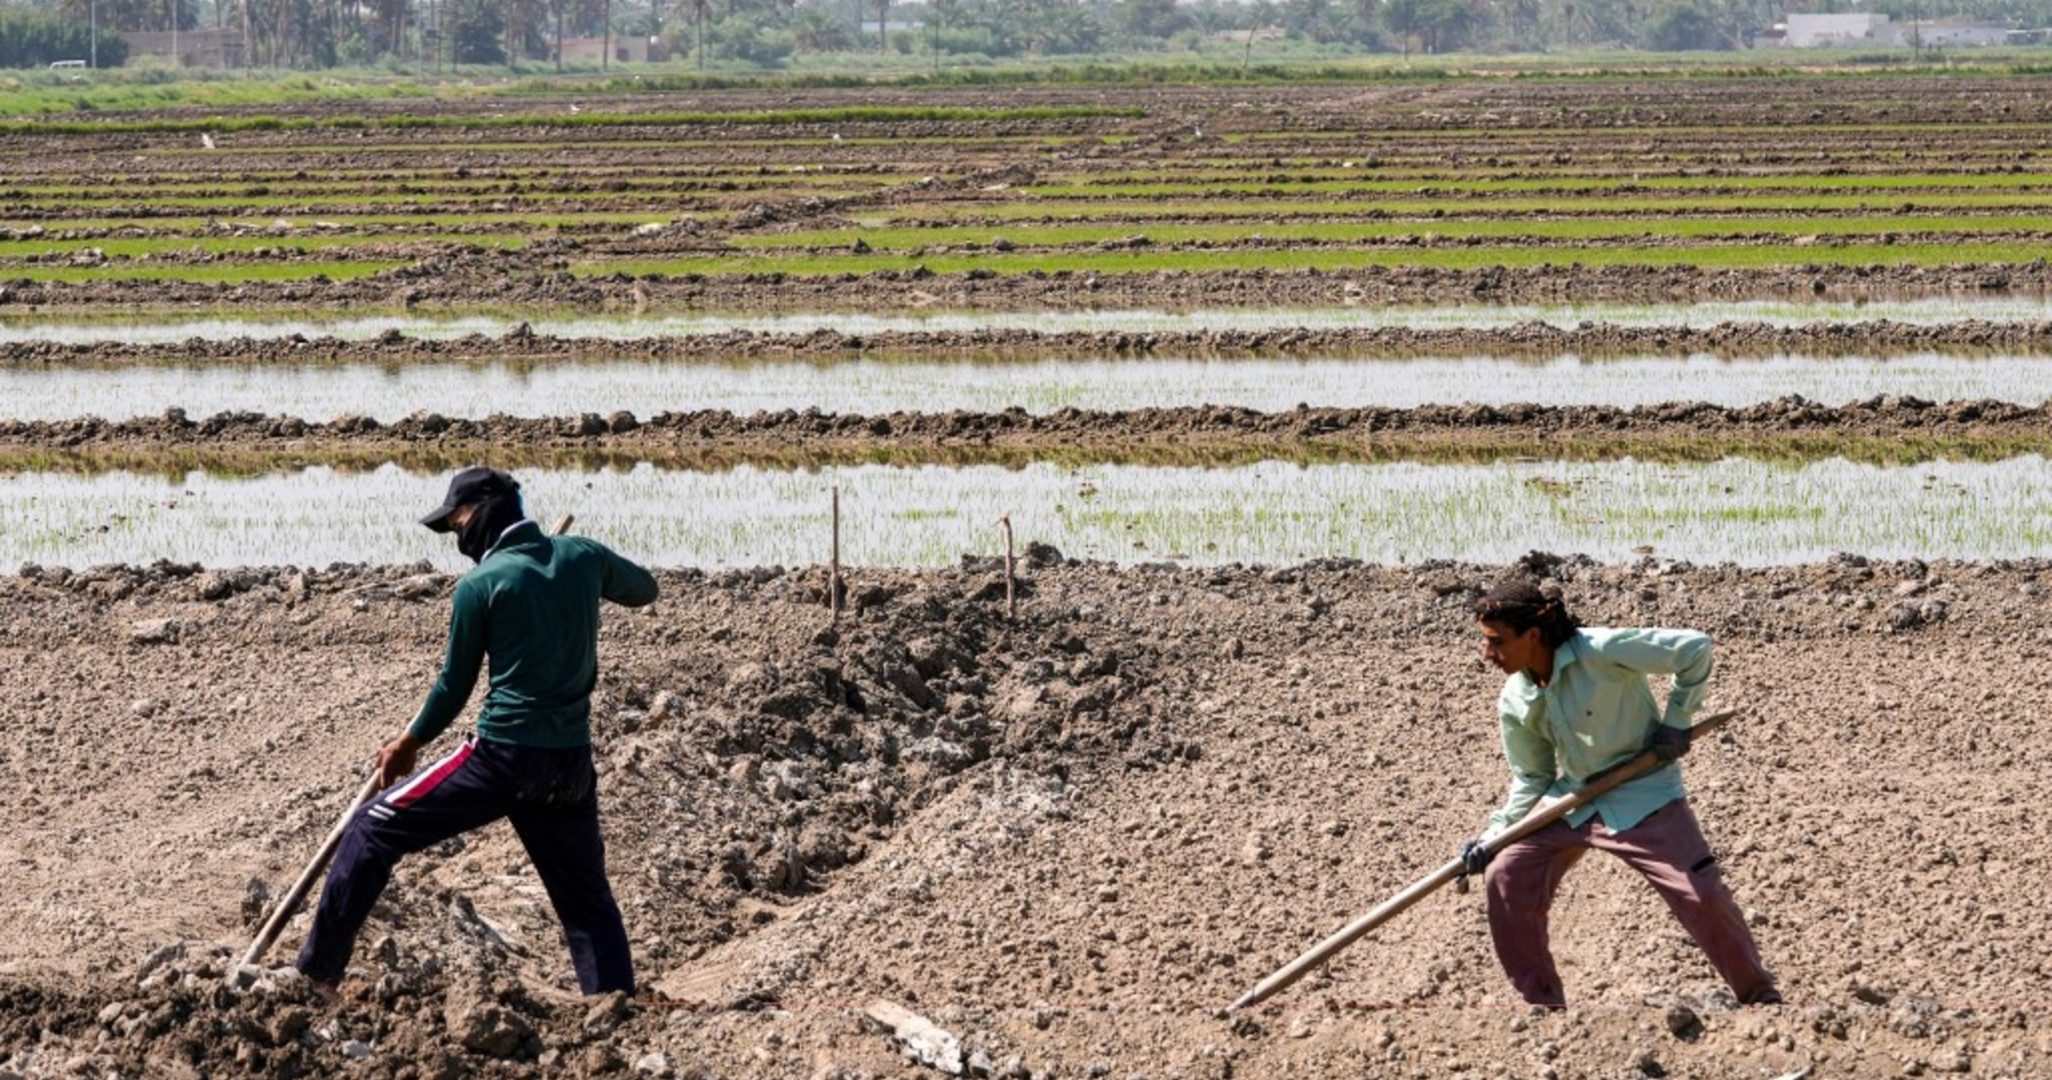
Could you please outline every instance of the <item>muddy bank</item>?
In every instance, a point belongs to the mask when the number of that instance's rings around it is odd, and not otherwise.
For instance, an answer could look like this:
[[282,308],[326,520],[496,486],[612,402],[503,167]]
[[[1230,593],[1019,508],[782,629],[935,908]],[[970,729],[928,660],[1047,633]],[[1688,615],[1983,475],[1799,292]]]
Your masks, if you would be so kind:
[[1995,458],[2052,451],[2052,402],[2031,406],[1992,400],[1939,402],[1903,396],[1881,396],[1835,406],[1793,396],[1738,408],[1687,402],[1650,406],[1435,405],[1412,408],[1304,408],[1272,413],[1222,405],[1098,411],[837,414],[816,410],[737,414],[724,410],[554,417],[466,419],[423,413],[385,424],[361,415],[322,420],[228,412],[196,420],[175,407],[152,419],[0,420],[0,461],[19,468],[73,470],[180,466],[244,472],[320,462],[346,469],[392,461],[423,469],[486,459],[512,464],[555,465],[649,462],[679,468],[720,468],[742,463],[799,467],[826,462],[970,463],[1045,460],[1204,464],[1254,460],[1469,460],[1536,455],[1588,461],[1628,455],[1676,460],[1711,460],[1732,455],[1800,459],[1834,456],[1901,462],[1948,456]]
[[0,342],[0,365],[29,369],[224,364],[404,364],[470,362],[519,366],[628,357],[651,362],[715,361],[729,363],[796,358],[822,362],[882,359],[1198,358],[1273,357],[1399,359],[1424,357],[1605,358],[1653,356],[1778,357],[1891,357],[1914,354],[2039,356],[2052,353],[2052,321],[1964,319],[1940,323],[1913,323],[1877,318],[1786,325],[1732,321],[1707,326],[1632,326],[1587,320],[1570,328],[1534,320],[1499,327],[1463,328],[1359,327],[1122,331],[1040,331],[1019,328],[853,333],[824,329],[799,334],[736,330],[704,334],[624,338],[539,335],[524,323],[502,336],[472,334],[457,338],[415,337],[393,328],[365,341],[293,334],[281,337],[193,338],[172,344]]
[[1875,266],[1712,270],[1691,268],[1564,266],[1462,270],[1403,268],[1336,271],[1219,271],[1110,274],[878,271],[862,274],[806,276],[779,274],[581,276],[539,269],[522,274],[518,255],[483,253],[459,259],[436,257],[408,267],[351,280],[224,284],[184,281],[39,282],[20,279],[0,286],[0,312],[152,311],[290,307],[323,311],[370,308],[460,311],[528,306],[585,310],[756,312],[779,311],[1061,310],[1485,303],[1672,303],[1711,300],[1918,298],[1960,295],[2038,295],[2052,290],[2052,269],[2042,262],[1937,267]]
[[1790,1005],[1738,1013],[1651,894],[1607,859],[1585,860],[1556,909],[1555,943],[1575,1008],[1542,1018],[1515,1007],[1488,954],[1478,896],[1437,895],[1258,1014],[1226,1019],[1214,1009],[1331,929],[1437,865],[1500,798],[1506,780],[1488,712],[1499,679],[1476,661],[1465,604],[1501,568],[1454,565],[1110,570],[1031,550],[1015,621],[992,563],[923,574],[852,572],[849,613],[831,626],[819,569],[665,573],[657,606],[609,616],[595,716],[612,872],[653,1005],[576,999],[547,903],[502,826],[408,861],[366,933],[340,1008],[315,1007],[287,985],[234,996],[217,976],[346,798],[371,747],[410,715],[439,657],[450,579],[411,567],[337,567],[326,571],[37,568],[0,581],[0,693],[23,706],[29,739],[8,744],[0,846],[19,886],[0,896],[0,1068],[21,1076],[269,1075],[927,1076],[859,1014],[873,997],[898,1001],[961,1037],[971,1070],[1006,1076],[1486,1075],[1891,1076],[1940,1070],[2026,1078],[2052,1070],[2043,949],[2052,921],[2030,799],[2052,758],[2036,731],[2052,661],[2045,564],[1830,563],[1768,570],[1530,558],[1593,623],[1701,626],[1720,641],[1713,703],[1746,715],[1686,759],[1693,799]]

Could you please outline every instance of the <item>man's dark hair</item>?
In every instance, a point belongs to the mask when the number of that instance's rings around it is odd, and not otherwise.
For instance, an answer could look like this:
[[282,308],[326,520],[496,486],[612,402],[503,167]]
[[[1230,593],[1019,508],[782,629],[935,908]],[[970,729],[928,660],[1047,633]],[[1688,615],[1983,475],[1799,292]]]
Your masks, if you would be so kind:
[[1563,600],[1557,596],[1548,596],[1530,580],[1520,577],[1510,577],[1501,581],[1474,602],[1473,608],[1475,616],[1482,621],[1500,623],[1521,634],[1534,627],[1539,628],[1542,643],[1549,648],[1557,648],[1577,633],[1582,625],[1567,609]]

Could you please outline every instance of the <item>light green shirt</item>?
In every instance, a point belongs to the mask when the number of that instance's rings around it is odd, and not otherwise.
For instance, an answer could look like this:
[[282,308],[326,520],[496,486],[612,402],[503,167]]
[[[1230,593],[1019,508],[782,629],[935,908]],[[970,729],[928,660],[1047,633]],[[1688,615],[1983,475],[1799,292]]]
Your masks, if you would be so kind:
[[[1526,671],[1509,677],[1498,699],[1499,724],[1513,779],[1504,806],[1490,816],[1485,838],[1496,836],[1524,817],[1542,798],[1557,798],[1581,789],[1593,775],[1636,756],[1646,745],[1656,723],[1685,729],[1702,704],[1712,666],[1710,637],[1690,630],[1586,628],[1556,649],[1551,680],[1541,688]],[[1568,824],[1578,827],[1597,814],[1613,832],[1628,829],[1684,792],[1678,765],[1670,764],[1623,784],[1567,817]],[[1657,705],[1646,680],[1651,673],[1674,676],[1664,709]]]

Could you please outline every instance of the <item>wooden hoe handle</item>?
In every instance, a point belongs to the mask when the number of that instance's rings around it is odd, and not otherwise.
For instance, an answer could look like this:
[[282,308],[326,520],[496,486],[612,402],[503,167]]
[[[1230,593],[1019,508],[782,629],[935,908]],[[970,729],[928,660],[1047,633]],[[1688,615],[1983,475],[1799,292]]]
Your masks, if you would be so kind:
[[275,908],[241,959],[237,970],[257,964],[296,912],[333,857],[350,823],[359,809],[377,796],[380,790],[379,776],[374,770],[360,788],[348,808],[335,823],[312,860]]
[[[1347,925],[1260,982],[1229,1006],[1233,1011],[1255,1005],[1287,987],[1349,945],[1377,927],[1390,920],[1442,886],[1463,875],[1463,861],[1457,857]],[[1515,825],[1482,846],[1492,854],[1566,816],[1626,782],[1664,763],[1649,749],[1604,774],[1585,787],[1558,800],[1537,806]],[[1735,717],[1734,711],[1723,711],[1710,716],[1691,727],[1692,737],[1713,730]]]

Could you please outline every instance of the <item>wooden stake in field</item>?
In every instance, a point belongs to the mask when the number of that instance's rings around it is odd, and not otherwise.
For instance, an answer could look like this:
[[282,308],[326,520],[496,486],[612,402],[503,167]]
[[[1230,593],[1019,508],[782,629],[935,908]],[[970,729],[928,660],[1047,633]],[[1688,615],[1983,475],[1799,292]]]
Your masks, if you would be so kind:
[[[1259,983],[1229,1006],[1236,1011],[1259,1003],[1287,987],[1361,937],[1390,920],[1447,883],[1463,876],[1463,861],[1457,857],[1325,939]],[[1492,854],[1562,818],[1626,782],[1661,766],[1662,761],[1649,749],[1608,772],[1580,790],[1558,800],[1537,806],[1515,825],[1483,846]],[[1712,731],[1737,715],[1732,711],[1722,711],[1694,725],[1691,737]]]
[[[229,977],[232,981],[244,970],[257,964],[304,902],[311,889],[332,860],[347,829],[359,810],[383,790],[376,768],[358,789],[350,804],[333,826],[312,859],[274,909]],[[552,530],[553,536],[566,533],[574,521],[574,515],[565,514],[557,520]]]
[[841,529],[840,496],[840,486],[836,483],[832,488],[832,530],[830,556],[829,600],[831,615],[831,622],[837,625],[841,607],[840,533]]
[[1008,619],[1016,620],[1017,611],[1016,602],[1014,541],[1012,527],[1008,515],[1000,518],[1005,540],[1005,589]]

